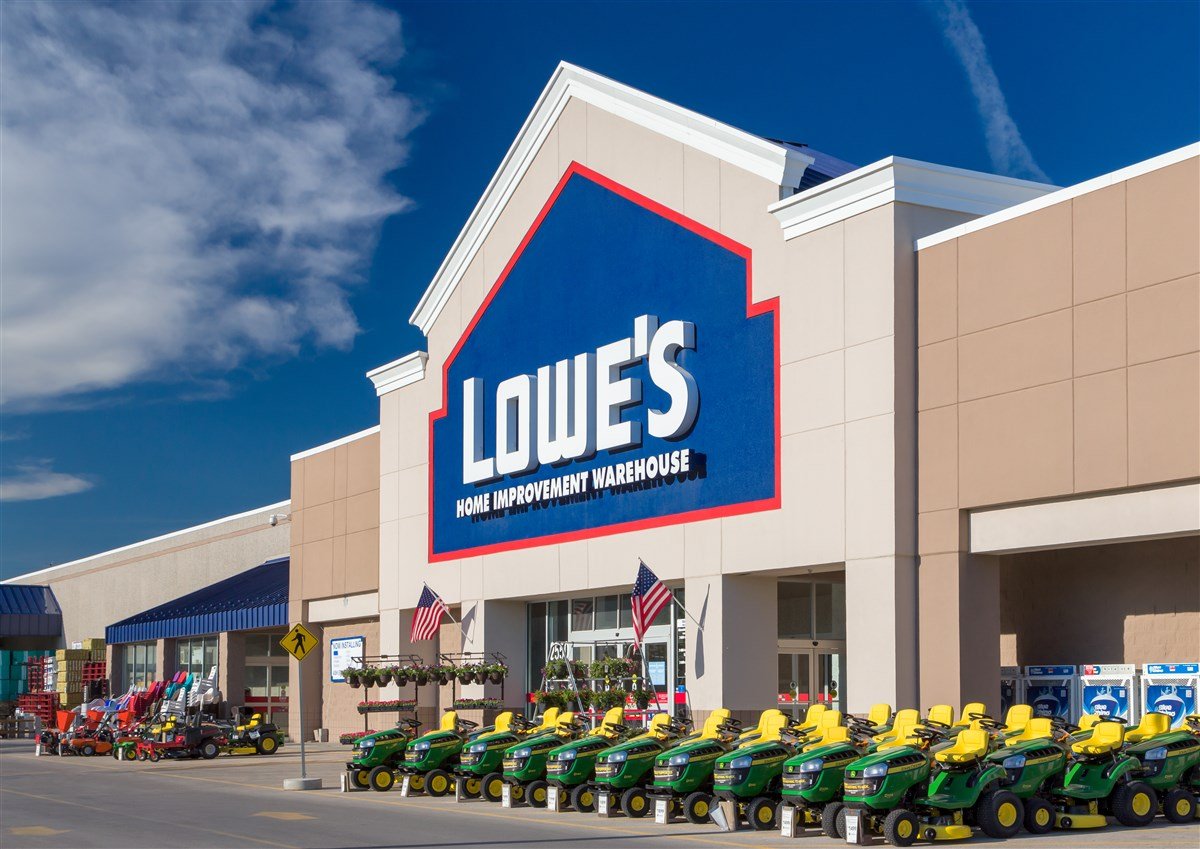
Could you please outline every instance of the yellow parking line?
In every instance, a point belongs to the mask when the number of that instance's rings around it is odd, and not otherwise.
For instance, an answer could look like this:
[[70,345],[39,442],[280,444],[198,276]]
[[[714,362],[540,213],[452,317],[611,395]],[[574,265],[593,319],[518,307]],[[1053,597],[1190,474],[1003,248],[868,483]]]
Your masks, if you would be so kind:
[[[224,831],[175,822],[161,821],[135,815],[127,809],[122,812],[121,816],[172,828],[183,828],[202,832],[228,838],[233,838],[275,847],[279,849],[301,849],[301,847],[291,845]],[[111,809],[88,805],[81,803],[67,800],[60,797],[53,797],[17,791],[6,787],[0,787],[0,793],[10,793],[31,798],[108,814],[115,813]]]

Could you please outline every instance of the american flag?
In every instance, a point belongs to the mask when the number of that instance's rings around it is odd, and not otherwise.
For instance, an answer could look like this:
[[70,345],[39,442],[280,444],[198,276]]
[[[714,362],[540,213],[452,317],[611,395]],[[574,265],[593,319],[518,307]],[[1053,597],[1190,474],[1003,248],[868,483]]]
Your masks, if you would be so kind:
[[438,595],[425,585],[413,617],[410,642],[432,639],[440,626],[443,615],[448,613],[448,607]]
[[639,646],[644,635],[662,608],[670,602],[673,596],[671,592],[643,562],[639,561],[639,569],[633,590],[631,601],[634,632],[634,644]]

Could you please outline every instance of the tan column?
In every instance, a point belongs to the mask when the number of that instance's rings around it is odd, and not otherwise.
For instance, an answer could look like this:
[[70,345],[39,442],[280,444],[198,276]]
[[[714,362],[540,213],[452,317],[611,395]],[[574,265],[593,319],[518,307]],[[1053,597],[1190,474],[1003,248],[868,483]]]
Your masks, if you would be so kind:
[[998,558],[958,552],[923,555],[920,566],[920,602],[921,708],[945,702],[959,708],[968,701],[983,701],[992,712],[999,712],[1000,628],[999,574]]
[[528,689],[526,679],[526,604],[524,600],[463,601],[462,625],[466,635],[463,641],[463,652],[502,653],[509,668],[509,674],[503,685],[471,685],[459,688],[463,698],[500,698],[503,689],[503,703],[506,707],[524,711],[525,703],[524,696]]
[[231,716],[232,708],[244,704],[245,670],[244,634],[237,632],[232,633],[226,632],[218,635],[218,679],[217,684],[222,699],[221,716]]
[[876,703],[888,703],[896,709],[916,706],[918,698],[916,558],[896,556],[847,561],[846,566],[847,667],[847,711],[864,714]]
[[[289,735],[294,742],[298,742],[301,716],[303,716],[303,732],[308,740],[312,740],[312,730],[322,727],[323,701],[323,685],[325,678],[325,639],[320,625],[304,621],[305,626],[316,638],[317,644],[302,663],[289,656],[289,702],[288,709]],[[290,619],[289,626],[304,620],[307,612],[305,603],[294,600],[289,603]],[[303,674],[303,704],[299,704],[297,684]]]

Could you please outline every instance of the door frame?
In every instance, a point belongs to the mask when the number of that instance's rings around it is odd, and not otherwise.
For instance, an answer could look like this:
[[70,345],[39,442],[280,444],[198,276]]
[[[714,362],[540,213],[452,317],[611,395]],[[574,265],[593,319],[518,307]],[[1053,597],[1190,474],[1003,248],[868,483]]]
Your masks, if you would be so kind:
[[[799,718],[800,708],[812,705],[822,701],[818,692],[819,680],[818,655],[823,654],[837,654],[842,658],[843,682],[845,677],[846,640],[837,640],[778,639],[777,644],[777,655],[793,655],[793,675],[799,671],[799,664],[808,663],[808,685],[807,700],[800,700],[801,693],[797,692],[795,701],[791,702],[778,701],[778,706],[781,710],[790,708],[794,717]],[[845,691],[842,687],[834,704],[838,705],[838,709],[843,709],[845,702]]]

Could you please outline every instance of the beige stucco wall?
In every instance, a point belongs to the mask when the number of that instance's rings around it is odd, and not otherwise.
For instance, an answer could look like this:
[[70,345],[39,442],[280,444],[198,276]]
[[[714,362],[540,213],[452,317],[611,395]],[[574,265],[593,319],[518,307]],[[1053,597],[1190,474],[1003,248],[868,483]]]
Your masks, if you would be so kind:
[[994,596],[1000,575],[997,558],[971,557],[961,511],[972,508],[1093,493],[1196,478],[1200,471],[1200,160],[1195,156],[922,249],[919,258],[919,381],[922,700],[958,700],[991,694],[1000,657]]
[[290,600],[305,601],[374,591],[378,588],[379,500],[379,438],[377,433],[369,432],[361,437],[327,449],[298,455],[291,462],[292,519]]
[[249,512],[37,572],[9,579],[11,583],[46,584],[52,588],[63,612],[65,646],[84,638],[103,637],[106,627],[128,617],[238,574],[273,558],[288,556],[289,528],[286,518],[273,527],[268,522],[272,514],[286,516],[289,510],[287,501]]
[[[338,735],[350,731],[359,731],[364,728],[363,717],[355,710],[358,703],[368,697],[372,700],[408,697],[413,687],[406,687],[403,695],[381,695],[381,689],[377,687],[371,688],[369,692],[361,688],[353,688],[344,683],[334,683],[329,680],[331,656],[329,652],[322,652],[322,715],[321,727],[329,729],[330,739],[336,741]],[[360,620],[352,622],[329,623],[323,628],[325,644],[330,640],[344,637],[363,636],[365,654],[379,656],[379,620]],[[378,730],[382,729],[380,723],[394,724],[395,714],[369,715],[369,727]]]
[[[1000,558],[1001,616],[1001,662],[1007,666],[1014,665],[1183,662],[1196,661],[1200,628],[1200,546],[1193,537],[1010,555]],[[1108,582],[1095,580],[1098,574],[1114,576],[1133,590],[1114,595]],[[1063,588],[1069,588],[1069,603],[1063,604]]]

